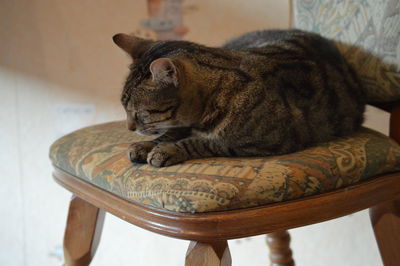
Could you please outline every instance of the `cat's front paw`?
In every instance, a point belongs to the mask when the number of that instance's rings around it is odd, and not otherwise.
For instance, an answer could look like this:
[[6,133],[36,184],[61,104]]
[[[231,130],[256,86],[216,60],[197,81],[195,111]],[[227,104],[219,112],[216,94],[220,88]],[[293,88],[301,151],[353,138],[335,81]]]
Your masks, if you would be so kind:
[[174,143],[160,143],[151,150],[147,157],[147,162],[151,165],[155,167],[164,167],[176,164],[184,161],[187,160],[185,152]]
[[137,142],[130,145],[128,149],[128,158],[133,162],[142,163],[146,163],[147,157],[149,153],[156,145],[156,143],[151,142],[147,141],[143,141],[141,142]]

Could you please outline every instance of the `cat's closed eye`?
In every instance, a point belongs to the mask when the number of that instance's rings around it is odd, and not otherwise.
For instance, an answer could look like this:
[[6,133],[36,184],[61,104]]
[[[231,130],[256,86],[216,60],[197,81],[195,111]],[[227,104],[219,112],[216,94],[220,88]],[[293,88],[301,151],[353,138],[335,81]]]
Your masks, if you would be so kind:
[[150,117],[150,113],[147,111],[140,111],[136,113],[136,115],[137,119],[141,121],[142,122],[146,122],[146,120]]

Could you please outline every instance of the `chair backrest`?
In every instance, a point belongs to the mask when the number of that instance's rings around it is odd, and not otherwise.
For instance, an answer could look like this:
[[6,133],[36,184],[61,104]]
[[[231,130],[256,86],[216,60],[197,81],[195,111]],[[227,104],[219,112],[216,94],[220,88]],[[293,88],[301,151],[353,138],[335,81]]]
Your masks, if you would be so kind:
[[367,91],[368,102],[388,102],[400,100],[400,0],[292,0],[293,22],[293,27],[318,33],[336,41],[341,52],[359,75]]

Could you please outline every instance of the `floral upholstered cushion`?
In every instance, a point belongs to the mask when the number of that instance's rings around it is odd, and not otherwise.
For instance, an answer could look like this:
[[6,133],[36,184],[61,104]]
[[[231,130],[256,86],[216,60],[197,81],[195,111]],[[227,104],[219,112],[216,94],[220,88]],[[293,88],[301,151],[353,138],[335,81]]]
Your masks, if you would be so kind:
[[124,122],[112,122],[78,130],[57,140],[51,147],[50,157],[54,165],[68,173],[128,200],[156,208],[180,212],[203,212],[236,209],[262,205],[304,197],[329,191],[355,183],[381,174],[400,170],[400,147],[391,139],[370,129],[364,129],[350,137],[340,139],[295,153],[286,155],[257,158],[212,158],[192,160],[178,165],[162,168],[155,168],[146,164],[132,164],[127,158],[127,148],[133,142],[147,139],[127,130]]
[[400,0],[294,0],[294,27],[319,33],[324,36],[338,41],[338,47],[359,75],[364,85],[368,90],[367,95],[370,102],[380,102],[400,99]]

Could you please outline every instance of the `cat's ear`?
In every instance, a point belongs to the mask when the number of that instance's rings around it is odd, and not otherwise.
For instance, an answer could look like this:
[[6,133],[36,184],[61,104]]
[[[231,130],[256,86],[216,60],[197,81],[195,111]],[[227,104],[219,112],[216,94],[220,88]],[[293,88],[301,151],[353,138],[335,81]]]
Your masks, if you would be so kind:
[[160,81],[164,83],[171,83],[175,85],[176,87],[178,84],[178,75],[177,68],[171,59],[167,58],[161,58],[154,60],[150,65],[150,70],[154,81]]
[[152,42],[153,41],[144,39],[134,36],[121,33],[113,36],[113,39],[114,43],[131,56],[133,59],[138,58],[147,50]]

